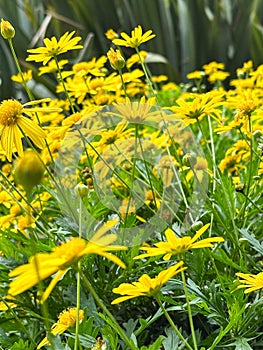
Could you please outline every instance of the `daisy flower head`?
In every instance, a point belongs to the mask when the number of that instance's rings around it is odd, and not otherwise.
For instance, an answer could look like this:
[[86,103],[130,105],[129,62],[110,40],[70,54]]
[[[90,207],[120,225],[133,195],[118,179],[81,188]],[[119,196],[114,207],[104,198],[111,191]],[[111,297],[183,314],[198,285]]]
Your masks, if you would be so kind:
[[43,62],[43,65],[45,65],[53,58],[63,53],[65,53],[71,50],[80,49],[84,46],[77,44],[82,38],[79,36],[73,37],[75,31],[70,32],[66,32],[58,41],[54,36],[50,39],[45,37],[44,42],[45,46],[33,49],[26,50],[31,54],[27,57],[26,61]]
[[46,135],[43,129],[28,117],[36,112],[60,112],[61,108],[39,107],[34,106],[49,99],[34,101],[23,104],[16,100],[9,99],[1,102],[0,107],[0,146],[5,153],[8,161],[11,161],[12,153],[17,152],[19,156],[23,156],[22,138],[26,136],[33,142],[35,146],[41,149],[44,148],[45,143],[44,142]]
[[105,32],[105,34],[106,38],[112,41],[113,40],[119,37],[119,35],[111,28],[109,29]]
[[124,295],[120,297],[113,300],[111,304],[116,304],[136,297],[143,296],[149,296],[147,297],[155,296],[161,289],[164,284],[174,276],[187,268],[188,267],[183,267],[184,262],[182,260],[176,264],[162,271],[156,276],[154,278],[150,278],[147,274],[141,276],[138,281],[131,283],[122,283],[119,287],[112,289],[113,293]]
[[188,77],[186,78],[190,80],[193,79],[199,80],[202,79],[205,75],[206,74],[202,71],[195,71],[188,73],[186,77]]
[[14,278],[9,285],[9,294],[13,296],[18,295],[38,284],[42,280],[54,275],[49,285],[42,296],[41,302],[44,302],[48,297],[58,282],[83,256],[90,254],[96,254],[104,257],[115,263],[124,269],[125,267],[124,263],[116,256],[109,251],[127,250],[125,246],[111,245],[117,238],[116,234],[107,233],[117,221],[106,222],[108,223],[101,226],[89,242],[79,237],[74,237],[58,246],[57,246],[49,253],[38,253],[30,258],[28,263],[17,267],[9,273],[10,278]]
[[176,117],[184,121],[187,126],[197,122],[197,120],[201,121],[206,115],[208,115],[217,120],[220,118],[221,112],[219,108],[222,106],[224,93],[216,91],[210,91],[210,92],[199,94],[194,94],[190,95],[190,99],[185,100],[182,98],[180,98],[176,101],[177,105],[171,107],[171,110],[175,113]]
[[133,48],[137,48],[143,43],[147,41],[148,41],[156,36],[155,34],[152,34],[152,30],[149,30],[143,34],[142,32],[142,28],[139,24],[131,33],[131,36],[127,35],[124,31],[120,34],[123,39],[114,39],[112,42],[116,45],[120,46],[124,46]]
[[238,289],[243,288],[247,288],[245,291],[245,293],[249,293],[255,291],[257,291],[263,288],[263,272],[261,272],[256,275],[251,274],[237,273],[236,274],[238,277],[243,278],[240,281],[241,284],[236,288]]
[[58,68],[62,70],[65,64],[66,65],[69,61],[66,59],[58,61],[58,63],[53,59],[51,60],[50,60],[46,66],[39,67],[38,71],[38,75],[40,76],[44,74],[53,73],[57,72],[58,70]]
[[17,75],[12,75],[11,77],[12,81],[16,82],[20,84],[23,84],[23,81],[27,82],[32,79],[32,70],[26,70],[28,71],[21,73],[23,74],[23,78],[19,72]]
[[156,105],[156,101],[155,97],[150,97],[147,101],[144,95],[140,100],[135,102],[131,101],[127,96],[124,103],[120,102],[114,103],[114,108],[112,114],[118,117],[127,122],[134,124],[139,124],[152,121],[159,122],[163,120],[165,116],[164,112],[158,109],[158,106]]
[[224,63],[216,62],[217,61],[213,61],[206,64],[202,66],[204,67],[202,67],[204,70],[206,75],[209,75],[219,70],[224,70],[225,66]]
[[180,237],[176,237],[174,231],[168,228],[165,232],[166,241],[159,242],[153,245],[155,247],[144,246],[139,249],[147,251],[145,253],[135,257],[134,259],[138,259],[155,256],[162,255],[164,260],[169,260],[174,255],[179,255],[183,254],[188,251],[194,249],[204,248],[208,247],[212,248],[214,242],[222,242],[225,240],[221,237],[211,237],[203,239],[198,241],[199,237],[207,230],[210,224],[206,224],[197,231],[193,237],[189,236]]
[[[52,325],[51,329],[51,333],[56,336],[56,335],[64,333],[67,329],[73,327],[76,321],[77,315],[77,309],[75,308],[68,308],[67,310],[63,310],[59,315],[58,317],[58,321]],[[44,346],[50,344],[46,336],[39,344],[36,349],[40,349]],[[84,318],[84,312],[83,310],[79,310],[79,319],[81,322]]]

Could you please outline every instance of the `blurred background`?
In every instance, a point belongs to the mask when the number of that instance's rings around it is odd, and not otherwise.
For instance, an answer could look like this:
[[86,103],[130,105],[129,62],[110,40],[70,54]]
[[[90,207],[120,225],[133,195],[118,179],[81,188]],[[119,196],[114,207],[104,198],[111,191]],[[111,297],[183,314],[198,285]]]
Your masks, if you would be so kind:
[[[73,62],[81,60],[88,60],[106,53],[111,46],[111,42],[105,37],[105,33],[110,27],[117,32],[125,31],[129,34],[132,29],[140,23],[144,31],[151,29],[158,36],[139,48],[155,54],[151,56],[154,64],[150,64],[151,71],[155,74],[167,74],[170,80],[177,82],[186,81],[186,74],[192,71],[201,69],[202,65],[214,60],[225,64],[225,68],[234,77],[236,68],[241,67],[244,61],[252,59],[255,67],[262,63],[263,55],[263,0],[14,0],[10,1],[0,0],[0,17],[10,21],[17,31],[14,41],[17,54],[24,69],[33,67],[24,61],[27,55],[26,49],[43,45],[42,38],[54,36],[59,37],[66,31],[76,30],[78,34],[82,36],[86,48],[81,52],[73,51],[70,57]],[[6,41],[1,37],[0,42],[0,99],[17,97],[17,86],[10,80],[10,76],[17,73]],[[54,86],[51,80],[45,76],[38,77],[34,74],[34,80],[39,83],[51,92]],[[135,52],[127,48],[123,50],[127,57]]]

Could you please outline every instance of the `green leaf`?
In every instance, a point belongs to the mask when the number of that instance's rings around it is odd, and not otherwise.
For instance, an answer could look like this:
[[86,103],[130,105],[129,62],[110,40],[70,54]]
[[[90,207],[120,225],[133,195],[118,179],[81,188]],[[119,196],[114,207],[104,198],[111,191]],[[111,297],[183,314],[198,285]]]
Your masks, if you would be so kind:
[[253,348],[249,345],[248,341],[250,340],[242,337],[238,337],[235,342],[234,342],[228,345],[230,345],[235,346],[235,350],[253,350]]
[[212,251],[211,253],[214,259],[223,263],[223,264],[234,268],[234,269],[243,271],[243,267],[234,262],[232,258],[229,256],[227,254],[222,248],[218,247],[216,251],[214,252]]
[[262,255],[263,255],[263,243],[259,243],[261,242],[256,238],[254,234],[249,234],[247,230],[245,229],[240,229],[240,233],[241,232],[243,237],[249,242],[253,249],[254,249]]
[[[156,341],[152,344],[149,346],[144,346],[139,349],[141,350],[159,350],[163,348],[161,346],[163,342],[163,337],[161,336],[162,337],[158,337]],[[173,347],[169,348],[170,349],[177,349],[176,348],[171,348]]]
[[166,333],[167,337],[165,339],[164,337],[163,344],[164,350],[176,349],[180,349],[180,342],[181,342],[179,338],[172,328],[168,328],[167,330],[166,328]]
[[129,319],[128,322],[123,324],[125,328],[125,332],[128,337],[132,337],[131,336],[135,329],[138,322],[138,320],[135,320],[135,321],[131,319]]
[[31,345],[30,347],[28,341],[24,341],[23,339],[19,339],[19,341],[15,343],[14,344],[10,349],[11,350],[28,350],[32,349]]

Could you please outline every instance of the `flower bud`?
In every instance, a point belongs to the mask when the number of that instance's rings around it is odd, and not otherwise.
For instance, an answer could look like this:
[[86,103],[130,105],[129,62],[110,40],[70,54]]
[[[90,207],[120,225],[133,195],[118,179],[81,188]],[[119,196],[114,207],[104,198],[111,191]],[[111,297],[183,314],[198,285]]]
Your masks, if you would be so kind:
[[22,185],[27,193],[31,192],[34,186],[39,185],[43,177],[45,169],[43,164],[40,159],[40,157],[35,151],[31,149],[27,149],[22,157],[15,162],[14,176],[17,183]]
[[199,221],[194,222],[191,227],[192,230],[197,231],[202,228],[204,224],[203,223],[200,219]]
[[1,35],[2,35],[4,39],[12,39],[15,35],[15,31],[14,27],[10,24],[10,22],[3,19],[1,19]]
[[82,184],[77,184],[74,189],[74,192],[76,196],[80,196],[82,198],[86,197],[88,195],[89,189],[86,185]]
[[235,190],[237,192],[241,192],[241,194],[244,190],[246,186],[246,184],[244,183],[238,183],[237,185],[236,183]]
[[118,71],[122,69],[125,65],[125,60],[118,49],[115,52],[113,48],[112,48],[108,51],[107,56],[113,69],[118,70]]

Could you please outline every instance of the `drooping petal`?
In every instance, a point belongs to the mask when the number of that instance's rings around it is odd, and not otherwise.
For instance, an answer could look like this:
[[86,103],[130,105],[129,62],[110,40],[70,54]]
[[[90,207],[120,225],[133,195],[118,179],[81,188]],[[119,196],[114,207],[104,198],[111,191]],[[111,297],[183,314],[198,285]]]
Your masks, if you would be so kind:
[[44,303],[47,299],[54,288],[60,279],[62,279],[66,273],[67,273],[69,269],[65,269],[67,270],[62,270],[58,271],[54,278],[52,280],[49,285],[44,292],[41,299],[41,303]]
[[23,131],[33,142],[37,147],[41,149],[45,147],[44,139],[46,136],[45,131],[38,125],[31,120],[25,117],[22,117],[19,121],[19,126]]
[[191,240],[191,243],[195,242],[207,229],[210,225],[210,223],[209,223],[205,225],[198,230]]

